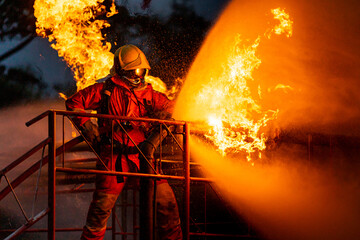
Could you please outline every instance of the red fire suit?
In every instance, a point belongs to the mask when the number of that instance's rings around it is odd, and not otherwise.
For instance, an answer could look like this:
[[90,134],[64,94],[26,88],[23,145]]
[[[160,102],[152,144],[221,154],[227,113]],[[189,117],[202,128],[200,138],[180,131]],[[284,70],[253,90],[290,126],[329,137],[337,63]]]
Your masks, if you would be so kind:
[[[115,75],[110,79],[114,84],[107,104],[108,114],[119,116],[137,117],[145,117],[149,116],[149,106],[152,111],[168,112],[172,112],[173,104],[165,95],[154,90],[150,84],[147,84],[135,89],[131,89],[119,76]],[[120,180],[115,176],[103,175],[97,175],[96,184],[96,188],[89,210],[85,227],[82,235],[82,239],[103,239],[105,233],[107,220],[115,203],[118,196],[121,192],[127,180],[127,176]],[[182,239],[182,235],[177,204],[174,194],[166,181],[159,181],[157,189],[157,194],[158,216],[164,216],[158,222],[160,239]],[[107,91],[105,82],[101,82],[93,85],[81,90],[66,100],[66,106],[68,110],[80,111],[91,110],[100,110],[104,96],[103,91]],[[121,160],[121,172],[136,171],[139,169],[139,159],[137,153],[122,155],[118,158],[119,153],[114,152],[111,157],[111,145],[102,142],[100,150],[100,157],[107,167],[97,162],[97,168],[104,170],[107,168],[113,172],[119,164],[115,162]],[[126,125],[131,127],[127,129],[129,135],[137,145],[145,140],[145,134],[149,127],[148,123],[136,121],[132,121]],[[130,147],[134,145],[127,135],[120,130],[114,132],[114,140],[122,144]],[[81,126],[90,118],[82,117],[74,118],[75,125]],[[99,127],[105,129],[111,129],[111,125],[110,121],[102,121]],[[114,123],[115,129],[117,124],[122,124],[117,119]]]

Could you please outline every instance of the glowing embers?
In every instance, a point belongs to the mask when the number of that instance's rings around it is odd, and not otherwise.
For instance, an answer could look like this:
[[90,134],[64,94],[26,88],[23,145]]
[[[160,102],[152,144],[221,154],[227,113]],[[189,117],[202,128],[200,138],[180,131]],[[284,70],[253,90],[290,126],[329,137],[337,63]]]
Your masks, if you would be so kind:
[[[235,42],[233,49],[228,54],[227,61],[223,66],[222,73],[216,78],[211,78],[208,84],[201,89],[197,96],[197,100],[206,108],[208,114],[207,121],[209,127],[205,135],[217,148],[220,153],[224,155],[231,153],[243,152],[247,153],[247,160],[250,161],[254,153],[256,157],[261,158],[261,151],[265,149],[266,136],[260,130],[265,126],[269,120],[276,118],[277,110],[262,110],[261,106],[255,101],[248,84],[253,79],[252,75],[262,62],[255,54],[260,42],[260,36],[252,44],[247,41],[242,40],[239,35]],[[276,19],[280,19],[280,24],[273,29],[268,31],[270,33],[275,32],[276,34],[285,33],[290,37],[292,32],[291,28],[292,24],[287,14],[279,8],[272,11]],[[261,98],[261,86],[257,88],[258,98]],[[266,36],[270,37],[271,33]],[[280,31],[281,28],[286,28]]]

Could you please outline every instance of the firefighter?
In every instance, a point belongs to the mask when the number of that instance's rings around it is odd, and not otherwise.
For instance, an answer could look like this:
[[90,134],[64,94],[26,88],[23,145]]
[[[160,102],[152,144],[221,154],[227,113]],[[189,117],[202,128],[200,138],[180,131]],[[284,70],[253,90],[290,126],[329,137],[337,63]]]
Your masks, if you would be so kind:
[[[170,116],[174,105],[164,94],[153,90],[152,86],[143,80],[148,73],[150,66],[143,52],[137,47],[133,45],[126,45],[118,48],[114,55],[114,63],[109,75],[105,81],[96,83],[76,93],[65,101],[68,110],[76,111],[95,110],[99,113],[138,118],[143,117]],[[81,129],[83,134],[94,147],[98,148],[101,161],[97,161],[97,168],[103,170],[130,172],[137,172],[139,168],[139,155],[133,143],[122,129],[126,130],[137,146],[144,141],[147,132],[151,126],[147,123],[135,121],[126,122],[115,119],[112,126],[111,120],[99,119],[96,126],[88,117],[74,117],[74,122]],[[89,208],[85,226],[82,233],[81,239],[103,239],[105,233],[107,220],[117,199],[128,179],[124,177],[104,175],[96,175],[96,188]],[[178,209],[174,193],[166,181],[157,181],[157,205],[160,212],[158,235],[160,239],[182,239],[182,234]],[[111,132],[115,133],[113,143],[118,144],[111,151]]]

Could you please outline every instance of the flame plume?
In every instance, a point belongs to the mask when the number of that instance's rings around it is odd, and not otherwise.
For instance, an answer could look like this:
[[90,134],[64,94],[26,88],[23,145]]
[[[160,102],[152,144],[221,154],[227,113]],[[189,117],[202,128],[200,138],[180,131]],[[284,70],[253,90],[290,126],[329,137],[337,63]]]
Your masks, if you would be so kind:
[[[211,79],[209,87],[204,87],[198,96],[205,103],[209,103],[209,111],[208,124],[213,127],[205,136],[213,142],[217,146],[220,153],[224,155],[228,152],[234,153],[244,151],[248,154],[246,159],[250,162],[252,153],[257,152],[260,159],[261,157],[261,151],[266,149],[264,133],[260,133],[260,128],[265,126],[268,121],[276,117],[277,110],[264,112],[252,97],[250,89],[247,83],[253,80],[252,73],[261,64],[261,60],[256,56],[256,50],[260,42],[259,36],[252,45],[243,44],[239,35],[233,50],[228,57],[226,66],[224,66],[223,72],[218,79]],[[292,22],[284,10],[278,8],[270,10],[274,14],[274,18],[279,20],[280,24],[273,28],[271,31],[278,35],[284,33],[289,37],[292,35]],[[214,92],[213,86],[217,86]]]
[[[95,20],[96,15],[104,14],[109,17],[117,13],[114,1],[108,13],[102,4],[104,0],[36,0],[34,4],[34,14],[37,19],[36,25],[37,27],[37,34],[42,37],[47,37],[52,44],[51,46],[57,51],[59,56],[63,57],[74,73],[74,77],[77,83],[77,89],[80,90],[95,83],[97,79],[100,79],[108,75],[113,63],[113,53],[110,52],[111,44],[105,41],[100,30],[110,26],[108,22],[104,20]],[[149,76],[147,78],[148,82],[152,83],[155,90],[169,94],[173,94],[160,79]],[[59,94],[64,98],[67,96]]]
[[[257,97],[252,93],[248,83],[253,81],[253,72],[260,66],[261,61],[256,54],[261,38],[259,35],[253,43],[248,40],[243,40],[239,34],[232,44],[232,49],[221,54],[227,54],[219,74],[209,74],[210,78],[195,94],[194,99],[195,107],[189,106],[198,115],[202,115],[201,118],[206,121],[209,127],[204,136],[209,140],[217,147],[217,151],[224,155],[231,153],[246,152],[248,162],[254,157],[261,158],[261,151],[266,148],[265,143],[267,139],[260,129],[265,127],[269,120],[276,118],[278,110],[263,110],[261,106],[256,102],[255,97],[261,99],[261,87],[257,87]],[[292,22],[289,16],[284,10],[279,8],[271,10],[275,19],[279,20],[280,24],[273,28],[267,31],[268,34],[264,34],[267,38],[271,37],[272,33],[279,34],[285,34],[289,38],[292,33]],[[201,77],[205,74],[199,74]]]
[[208,124],[212,127],[205,136],[211,140],[218,148],[221,153],[224,154],[229,151],[235,152],[239,152],[244,150],[249,153],[259,150],[265,149],[265,140],[263,135],[258,137],[259,128],[265,124],[268,119],[266,115],[258,121],[253,121],[253,113],[261,114],[261,108],[253,99],[249,88],[246,83],[252,79],[252,72],[260,65],[261,61],[255,54],[261,38],[258,38],[253,45],[245,46],[239,36],[232,53],[228,58],[228,62],[224,68],[222,75],[216,79],[211,79],[209,83],[198,95],[198,99],[199,103],[208,104],[209,113],[208,120]]
[[[48,37],[52,47],[58,51],[59,56],[64,58],[73,71],[75,80],[76,80],[78,89],[82,89],[94,83],[95,80],[106,76],[111,68],[113,59],[113,55],[110,51],[111,47],[111,43],[105,42],[100,30],[110,25],[105,20],[95,20],[96,15],[104,13],[105,7],[101,4],[104,0],[36,0],[34,4],[34,14],[37,19],[36,25],[37,27],[37,34],[43,37]],[[109,16],[116,13],[113,6],[112,11]]]

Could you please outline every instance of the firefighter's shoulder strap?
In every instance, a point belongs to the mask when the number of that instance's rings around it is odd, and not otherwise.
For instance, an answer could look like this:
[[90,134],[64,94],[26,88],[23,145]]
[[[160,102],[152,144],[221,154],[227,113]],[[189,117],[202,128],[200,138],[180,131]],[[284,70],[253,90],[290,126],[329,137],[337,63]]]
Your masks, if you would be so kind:
[[111,79],[112,78],[107,78],[109,79],[105,80],[104,85],[101,96],[100,109],[100,113],[103,114],[109,114],[109,110],[110,98],[114,88],[115,84]]

